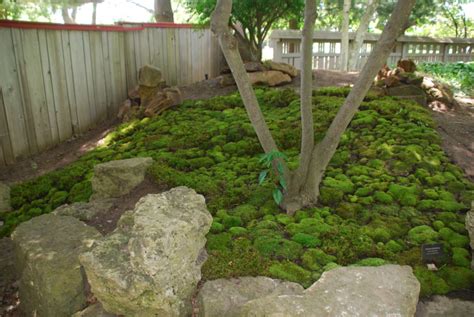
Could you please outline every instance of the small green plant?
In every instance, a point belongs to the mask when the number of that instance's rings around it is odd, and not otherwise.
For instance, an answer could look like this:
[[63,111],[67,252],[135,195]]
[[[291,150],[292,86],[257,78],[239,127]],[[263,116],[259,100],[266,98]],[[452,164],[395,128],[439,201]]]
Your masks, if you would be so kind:
[[[272,174],[275,181],[275,187],[273,191],[273,199],[279,206],[282,201],[283,197],[283,191],[287,189],[287,185],[284,178],[284,174],[282,160],[287,161],[288,157],[284,153],[277,151],[270,151],[262,156],[259,163],[263,164],[266,169],[260,172],[259,177],[259,185],[263,184],[266,179],[268,174]],[[276,168],[273,168],[273,164],[276,164]]]

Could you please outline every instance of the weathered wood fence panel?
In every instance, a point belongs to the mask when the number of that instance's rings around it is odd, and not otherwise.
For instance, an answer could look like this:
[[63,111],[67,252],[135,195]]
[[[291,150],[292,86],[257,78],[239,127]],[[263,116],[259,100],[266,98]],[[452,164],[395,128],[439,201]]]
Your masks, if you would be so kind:
[[[436,62],[434,61],[445,62],[468,61],[474,60],[474,39],[448,38],[438,38],[407,36],[401,36],[398,40],[396,46],[387,61],[388,65],[395,65],[400,58],[409,58],[417,61]],[[313,69],[320,69],[335,70],[339,69],[341,42],[341,32],[324,32],[320,31],[314,33],[313,42]],[[270,42],[273,49],[273,60],[275,61],[288,63],[300,69],[301,57],[300,49],[301,39],[301,32],[293,30],[274,30],[270,36]],[[363,67],[372,49],[379,38],[379,34],[368,34],[360,51],[356,67],[359,71]],[[355,34],[351,33],[350,38],[351,44]]]
[[137,85],[137,69],[146,64],[152,64],[162,69],[164,77],[169,85],[184,85],[215,76],[219,73],[220,50],[208,29],[194,29],[188,25],[160,24],[130,24],[119,26],[80,26],[0,21],[0,166],[12,163],[18,158],[30,156],[84,132],[107,119],[115,116],[129,89]]

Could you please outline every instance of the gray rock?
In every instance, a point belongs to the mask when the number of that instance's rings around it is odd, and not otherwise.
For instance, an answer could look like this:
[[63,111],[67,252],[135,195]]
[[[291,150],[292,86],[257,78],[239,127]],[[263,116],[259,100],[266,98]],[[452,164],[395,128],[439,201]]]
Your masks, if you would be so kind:
[[426,301],[419,301],[415,317],[468,317],[473,316],[474,310],[474,302],[470,301],[465,301],[460,299],[456,299],[450,298],[443,296],[435,296]]
[[115,199],[99,199],[87,203],[85,202],[79,202],[71,204],[66,204],[59,207],[54,210],[53,214],[61,216],[70,216],[78,219],[82,221],[89,221],[93,219],[96,215],[101,214],[106,214],[114,205]]
[[20,308],[26,316],[69,316],[84,307],[86,303],[86,297],[84,288],[86,283],[78,258],[79,254],[89,249],[96,240],[101,238],[100,233],[95,229],[72,217],[59,216],[47,214],[32,219],[19,225],[13,233],[12,238],[14,244],[15,266],[20,277],[19,288]]
[[[467,212],[465,220],[465,226],[469,234],[470,240],[470,244],[471,250],[474,250],[474,201],[471,202],[471,207],[470,211]],[[474,269],[474,253],[472,256],[471,267],[471,269]]]
[[141,67],[139,71],[138,81],[139,85],[149,87],[155,87],[159,86],[162,81],[162,74],[160,69],[154,66],[150,65],[146,65],[142,67]]
[[83,310],[72,315],[72,317],[115,317],[116,315],[108,313],[108,312],[104,310],[102,304],[98,302],[94,304],[90,306],[89,306]]
[[126,212],[121,218],[115,231],[97,244],[92,250],[81,255],[80,260],[84,267],[93,292],[107,311],[117,314],[129,316],[188,316],[191,310],[190,299],[201,276],[201,266],[206,257],[203,251],[206,241],[205,236],[209,230],[213,218],[207,210],[204,198],[193,190],[185,187],[178,187],[160,194],[150,194],[140,199],[134,210]]
[[251,300],[270,295],[289,295],[302,294],[304,290],[302,286],[296,283],[282,281],[265,277],[241,277],[236,279],[219,279],[206,282],[201,289],[198,295],[199,316],[212,317],[219,317],[223,316],[230,317],[235,317],[240,315],[240,310],[243,305]]
[[5,184],[0,182],[0,213],[5,212],[13,210],[12,209],[10,202],[10,188],[9,186]]
[[94,175],[91,181],[92,185],[93,193],[91,200],[95,200],[103,198],[116,198],[124,195],[128,193],[142,182],[143,182],[147,168],[153,163],[153,159],[148,157],[146,158],[136,158],[112,161],[105,163],[99,164],[94,167]]
[[409,266],[385,265],[378,267],[348,267],[338,268],[325,272],[318,281],[309,288],[301,295],[272,295],[250,301],[242,307],[241,316],[316,316],[320,317],[345,316],[400,316],[414,316],[419,295],[420,285]]

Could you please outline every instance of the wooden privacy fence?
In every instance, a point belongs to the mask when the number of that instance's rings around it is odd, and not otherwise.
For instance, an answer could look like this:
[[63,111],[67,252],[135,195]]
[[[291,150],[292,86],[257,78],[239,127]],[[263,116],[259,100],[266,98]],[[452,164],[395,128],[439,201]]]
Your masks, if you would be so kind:
[[153,24],[102,26],[66,25],[4,21],[0,21],[0,166],[12,163],[16,158],[29,156],[83,132],[108,118],[115,116],[122,101],[126,98],[128,90],[137,84],[137,71],[142,65],[151,64],[160,67],[168,84],[175,85],[187,84],[217,75],[219,71],[220,51],[209,29],[198,29],[191,26],[165,23]]
[[[409,58],[416,61],[437,62],[445,62],[470,61],[474,60],[474,39],[417,37],[413,36],[402,36],[398,38],[397,43],[387,62],[390,65],[395,65],[398,60],[402,58]],[[313,41],[313,69],[320,69],[335,70],[339,69],[341,42],[341,32],[332,32],[320,31],[314,32]],[[270,36],[270,43],[273,49],[273,60],[279,62],[283,62],[291,64],[297,68],[300,68],[301,58],[300,48],[301,42],[301,32],[296,30],[274,30]],[[364,38],[364,42],[359,54],[357,65],[358,71],[362,68],[379,37],[379,34],[369,34]],[[350,42],[354,40],[354,33],[350,33]]]

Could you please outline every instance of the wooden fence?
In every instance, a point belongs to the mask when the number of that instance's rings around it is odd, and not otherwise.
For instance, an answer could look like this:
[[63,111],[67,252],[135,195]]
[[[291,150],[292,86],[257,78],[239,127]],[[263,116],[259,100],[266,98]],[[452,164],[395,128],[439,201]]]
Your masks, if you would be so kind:
[[[437,62],[435,61],[445,62],[468,61],[474,60],[474,39],[448,38],[438,38],[405,36],[401,36],[398,40],[396,45],[387,62],[390,65],[394,65],[401,58],[408,58],[418,61]],[[339,69],[341,42],[341,32],[324,32],[320,31],[314,33],[313,42],[313,69],[322,69],[335,70]],[[301,57],[300,49],[301,39],[301,32],[293,30],[274,30],[270,36],[270,43],[273,48],[273,61],[289,63],[300,69]],[[361,69],[375,44],[379,38],[379,34],[368,34],[360,51],[357,63],[357,70]],[[350,33],[350,41],[352,42],[354,38],[354,33]]]
[[187,84],[217,75],[219,70],[220,50],[209,29],[195,29],[190,25],[162,24],[150,24],[110,26],[63,25],[0,21],[0,165],[10,164],[17,158],[30,156],[81,133],[111,117],[115,116],[129,89],[137,85],[137,71],[142,65],[151,64],[161,68],[165,79],[171,85]]

